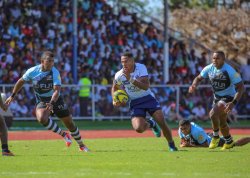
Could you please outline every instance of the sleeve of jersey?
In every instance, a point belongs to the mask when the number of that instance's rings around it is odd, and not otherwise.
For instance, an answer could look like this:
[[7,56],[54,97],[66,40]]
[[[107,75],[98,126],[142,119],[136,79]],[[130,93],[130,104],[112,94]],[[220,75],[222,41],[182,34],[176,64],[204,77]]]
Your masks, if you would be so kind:
[[236,84],[242,81],[241,77],[238,72],[237,72],[233,69],[231,70],[230,71],[230,78],[233,84]]
[[53,72],[53,85],[59,85],[60,87],[61,83],[61,79],[60,74],[58,70],[54,69]]
[[30,81],[32,79],[31,76],[32,68],[29,69],[23,74],[22,79],[25,81]]
[[147,77],[148,76],[148,72],[146,66],[145,65],[141,65],[140,68],[140,77]]
[[206,66],[201,72],[200,74],[202,78],[208,78],[208,76],[209,66]]
[[121,83],[121,78],[119,74],[117,72],[114,78],[114,81],[115,85],[119,85],[120,86],[122,82]]

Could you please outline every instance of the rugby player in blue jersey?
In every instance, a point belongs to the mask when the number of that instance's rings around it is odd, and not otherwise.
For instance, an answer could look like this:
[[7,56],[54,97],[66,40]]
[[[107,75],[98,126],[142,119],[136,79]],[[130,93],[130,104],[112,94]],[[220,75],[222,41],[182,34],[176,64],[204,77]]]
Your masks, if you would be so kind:
[[[171,151],[177,151],[176,147],[173,140],[170,128],[167,125],[165,121],[164,116],[159,103],[154,96],[150,89],[150,85],[148,77],[148,73],[146,68],[144,64],[135,63],[133,56],[130,52],[125,52],[121,57],[121,63],[123,68],[116,73],[113,83],[112,90],[112,96],[115,91],[119,89],[124,89],[127,93],[130,99],[130,104],[129,102],[130,107],[131,117],[132,126],[136,132],[141,133],[145,131],[146,129],[151,128],[156,136],[159,137],[161,136],[161,128],[165,138],[168,142],[170,152]],[[113,100],[113,104],[115,107],[124,106],[125,104],[118,101]],[[146,113],[149,113],[153,119],[146,120]]]
[[[178,133],[181,140],[180,147],[208,147],[212,139],[212,133],[206,133],[204,129],[197,124],[188,120],[180,120],[179,122],[179,126]],[[244,137],[235,141],[234,146],[242,146],[246,144],[250,143],[250,137]],[[225,142],[224,138],[222,137],[221,136],[219,142],[218,146],[223,146]]]
[[235,144],[231,136],[229,131],[229,127],[227,123],[227,114],[231,112],[233,108],[237,103],[240,99],[244,91],[244,85],[242,80],[240,76],[235,69],[225,62],[225,55],[223,51],[217,51],[213,53],[212,63],[204,68],[201,72],[194,80],[192,84],[189,88],[189,92],[192,93],[194,92],[200,82],[204,79],[208,78],[212,86],[214,94],[214,99],[213,106],[209,114],[210,118],[212,121],[213,137],[208,148],[213,149],[218,147],[220,139],[219,134],[219,130],[220,130],[225,140],[225,143],[221,149],[224,150],[232,148]]
[[[12,94],[5,102],[8,106],[15,98],[15,97],[22,87],[26,82],[31,82],[35,93],[36,101],[36,117],[38,121],[45,127],[50,130],[62,136],[66,142],[66,146],[70,146],[72,142],[71,140],[71,136],[75,139],[79,146],[79,150],[87,152],[88,148],[83,144],[80,133],[77,126],[73,123],[72,117],[67,106],[64,103],[63,98],[60,92],[61,88],[61,78],[58,70],[54,66],[54,57],[53,53],[49,51],[44,51],[41,57],[41,64],[30,68],[24,74],[17,82],[14,87]],[[59,128],[55,121],[52,120],[50,116],[53,112],[64,124],[69,130],[71,135],[70,135]]]

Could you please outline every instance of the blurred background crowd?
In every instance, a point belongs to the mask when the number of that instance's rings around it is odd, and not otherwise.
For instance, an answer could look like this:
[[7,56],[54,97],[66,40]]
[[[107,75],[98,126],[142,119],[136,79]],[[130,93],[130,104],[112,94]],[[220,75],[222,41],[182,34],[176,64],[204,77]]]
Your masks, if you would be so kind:
[[[113,8],[103,0],[78,0],[78,62],[78,78],[87,77],[92,83],[97,85],[94,89],[93,94],[89,94],[88,111],[82,115],[79,102],[78,88],[66,87],[62,90],[66,103],[72,107],[73,116],[90,116],[92,112],[91,98],[94,98],[96,105],[96,116],[127,115],[127,108],[122,108],[118,110],[113,108],[109,85],[111,83],[115,73],[121,68],[120,61],[120,54],[129,49],[134,55],[136,62],[144,63],[148,69],[151,85],[178,84],[190,85],[195,76],[210,62],[210,56],[207,50],[197,50],[187,44],[183,41],[170,36],[169,45],[170,79],[168,83],[163,83],[163,31],[157,28],[151,23],[145,22],[138,18],[136,14],[128,12],[125,7],[119,9],[119,13],[114,13]],[[55,56],[55,65],[60,72],[63,84],[73,84],[72,69],[73,49],[72,40],[73,30],[72,21],[73,17],[71,1],[63,0],[38,0],[34,1],[26,0],[0,0],[0,84],[14,84],[23,74],[29,68],[40,63],[40,58],[41,52],[48,49],[54,52]],[[183,118],[189,118],[203,120],[208,120],[207,112],[211,106],[211,101],[207,101],[212,94],[211,88],[206,88],[199,90],[193,95],[188,94],[187,87],[181,88],[180,103],[180,114],[175,113],[176,105],[176,87],[167,87],[159,88],[153,87],[153,91],[161,102],[165,115],[171,120],[177,120]],[[25,87],[18,95],[16,101],[11,106],[14,116],[25,117],[32,116],[35,100],[33,92],[30,87]],[[250,84],[250,57],[248,57],[245,64],[241,64],[237,69],[244,79],[245,84]],[[233,114],[237,114],[245,115],[250,113],[250,102],[246,99],[242,99]],[[250,98],[250,89],[248,88],[244,94],[243,98]]]

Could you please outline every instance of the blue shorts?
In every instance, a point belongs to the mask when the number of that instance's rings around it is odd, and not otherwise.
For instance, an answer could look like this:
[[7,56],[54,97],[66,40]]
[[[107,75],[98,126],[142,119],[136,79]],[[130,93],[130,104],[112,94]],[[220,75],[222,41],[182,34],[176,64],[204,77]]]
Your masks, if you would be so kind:
[[149,95],[133,100],[130,102],[130,106],[131,118],[136,117],[144,117],[145,119],[147,111],[151,116],[155,111],[162,109],[161,108],[159,102],[153,96]]

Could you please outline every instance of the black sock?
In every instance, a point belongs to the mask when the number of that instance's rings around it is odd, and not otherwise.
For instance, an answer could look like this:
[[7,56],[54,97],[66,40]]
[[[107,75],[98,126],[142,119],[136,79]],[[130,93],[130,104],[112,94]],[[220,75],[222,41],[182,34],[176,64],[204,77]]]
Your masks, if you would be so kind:
[[155,127],[156,123],[153,119],[150,119],[146,121],[149,123],[149,127],[151,128]]
[[231,144],[233,141],[232,137],[231,136],[231,135],[224,137],[224,139],[227,144]]

